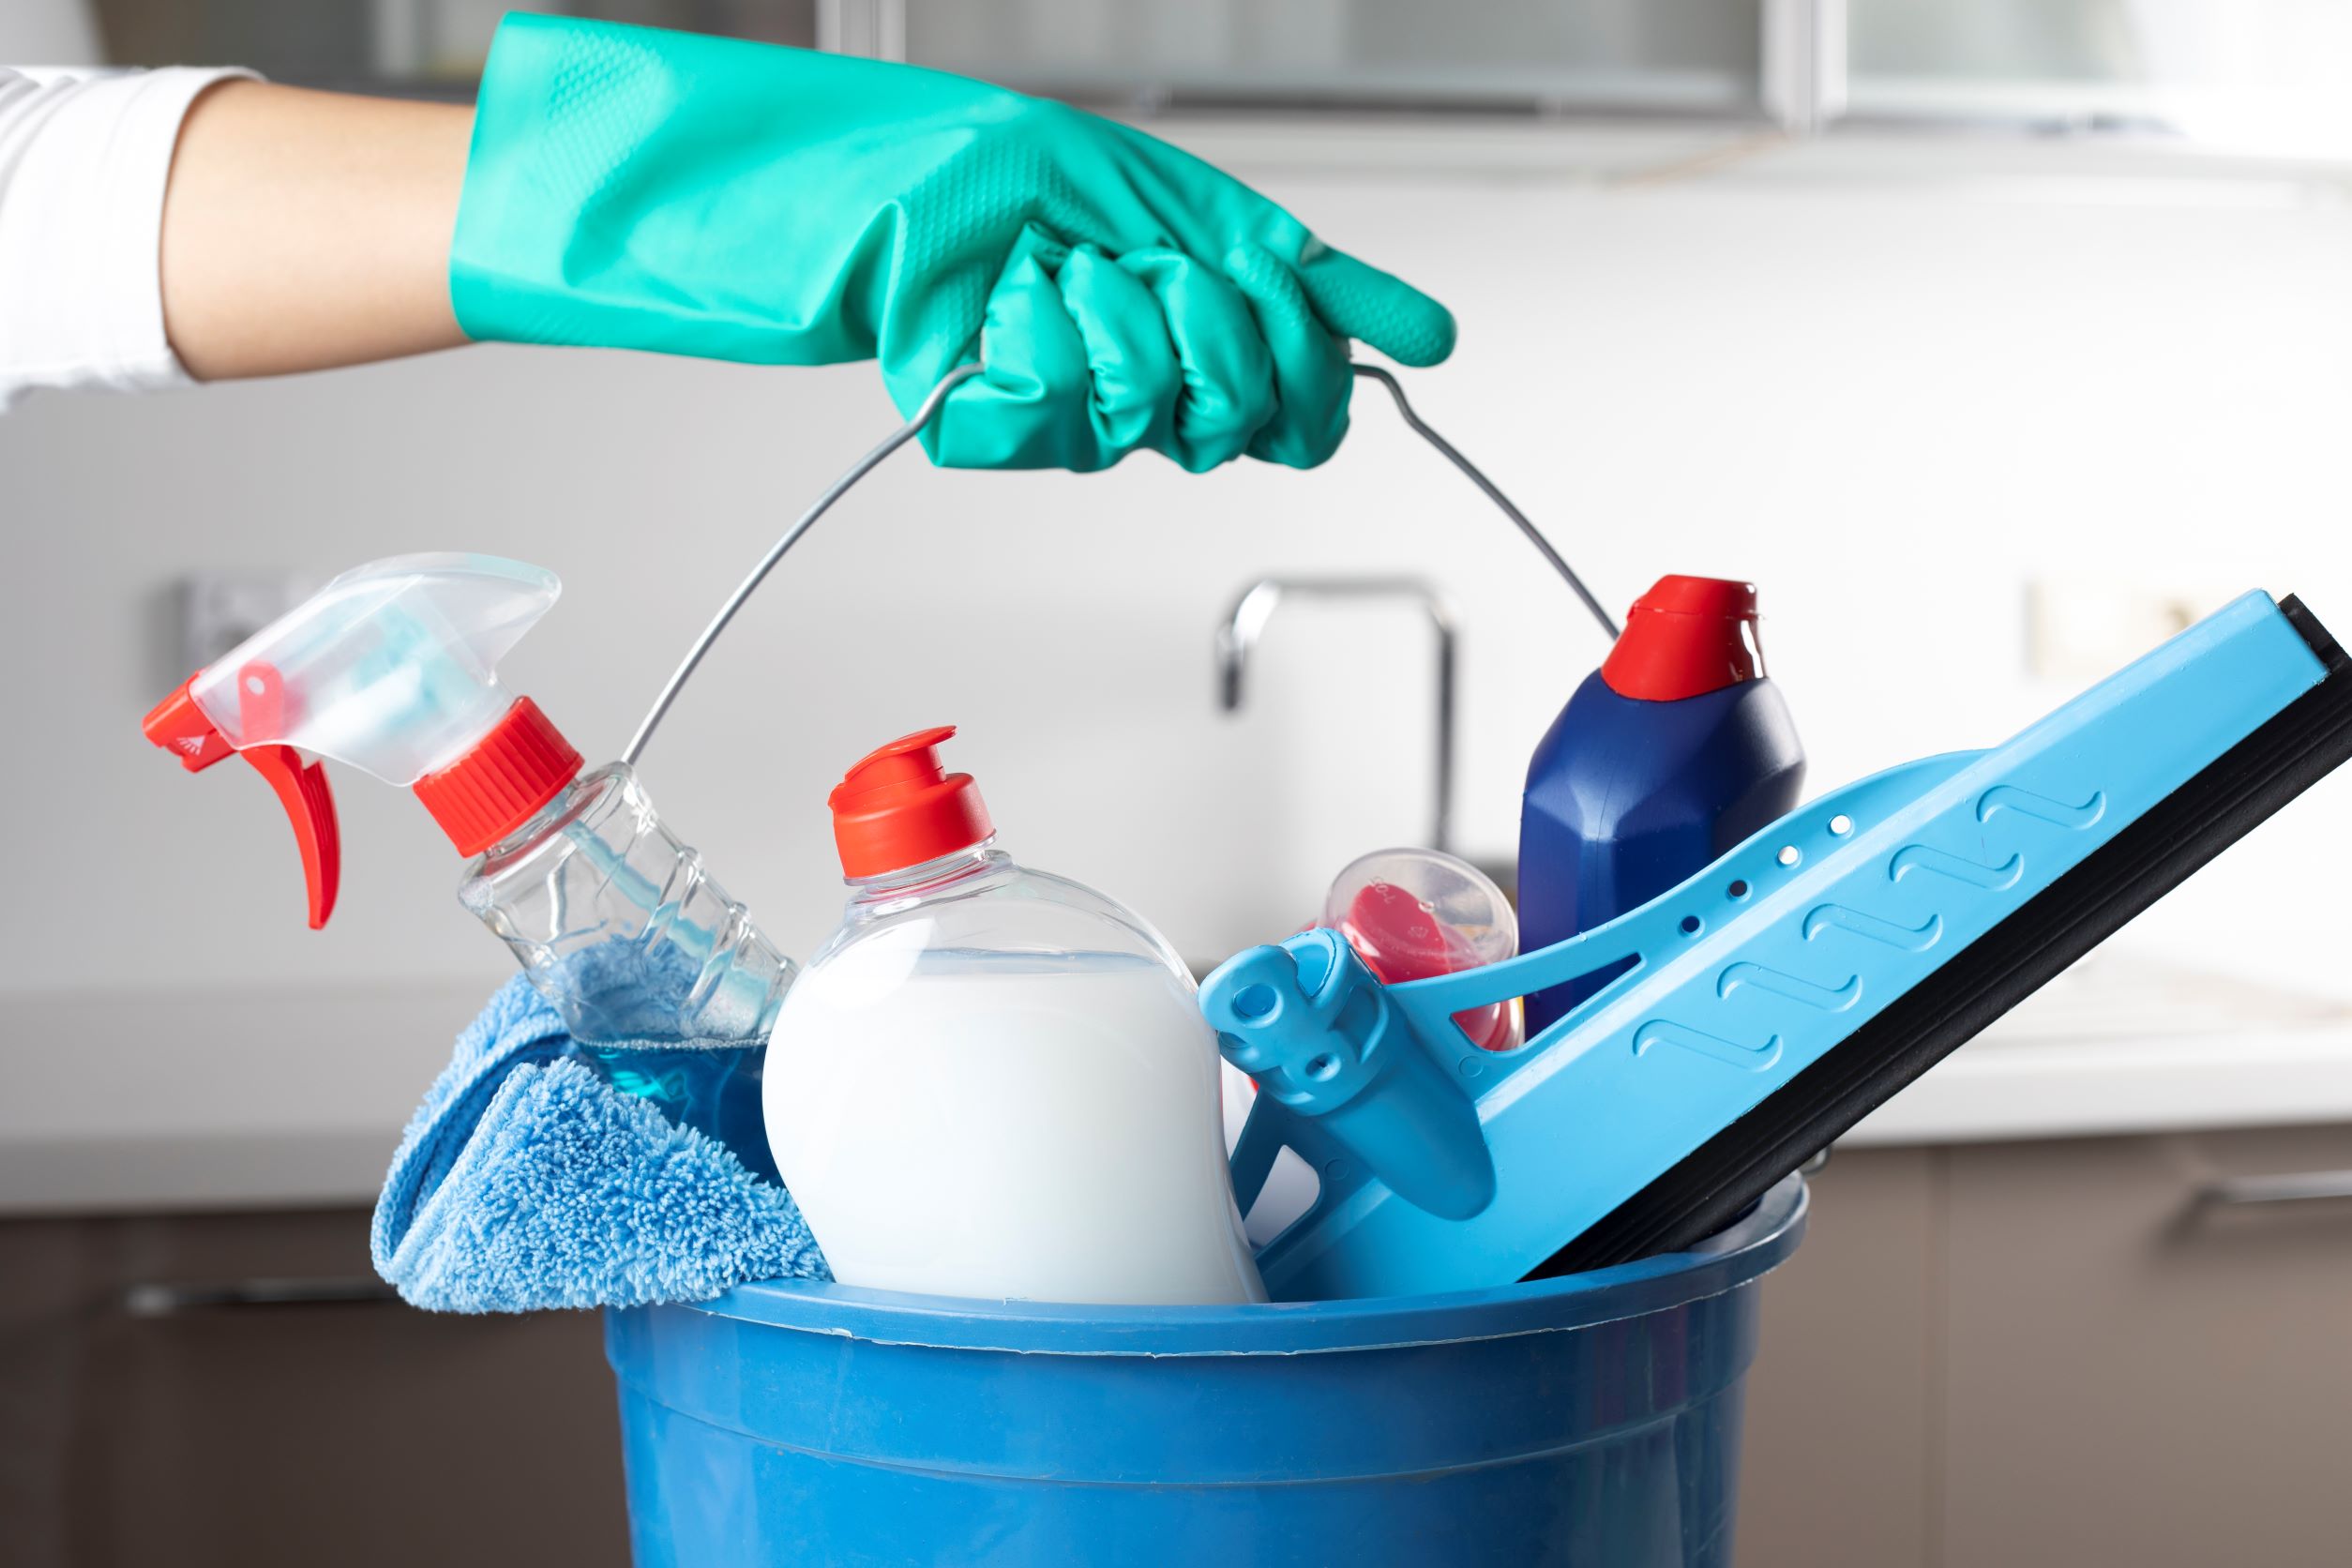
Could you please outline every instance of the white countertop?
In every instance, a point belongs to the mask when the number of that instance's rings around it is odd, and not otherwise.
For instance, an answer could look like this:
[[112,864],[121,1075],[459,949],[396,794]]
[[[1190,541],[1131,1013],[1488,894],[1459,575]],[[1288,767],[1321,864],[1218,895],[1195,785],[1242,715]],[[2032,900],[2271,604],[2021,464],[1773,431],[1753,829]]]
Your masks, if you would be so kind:
[[[0,1214],[121,1213],[259,1207],[319,1207],[370,1204],[404,1123],[485,994],[479,984],[434,982],[260,992],[58,992],[0,1000]],[[2094,955],[1865,1120],[1844,1141],[1853,1145],[1975,1141],[2224,1126],[2352,1122],[2352,1005]]]
[[17,994],[0,1004],[0,1214],[121,1213],[259,1207],[325,1207],[371,1203],[410,1114],[449,1058],[455,1037],[488,995],[480,983],[431,982],[252,990],[136,989]]
[[1855,1126],[1841,1142],[1855,1145],[1959,1142],[2232,1126],[2352,1122],[2352,1004],[2158,965],[2145,958],[2093,953]]

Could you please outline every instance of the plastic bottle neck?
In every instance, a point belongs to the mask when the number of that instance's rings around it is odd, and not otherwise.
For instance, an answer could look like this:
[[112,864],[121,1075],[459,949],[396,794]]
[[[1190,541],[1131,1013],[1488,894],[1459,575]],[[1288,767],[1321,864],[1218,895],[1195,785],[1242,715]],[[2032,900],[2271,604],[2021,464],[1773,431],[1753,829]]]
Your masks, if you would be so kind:
[[524,854],[580,814],[589,800],[632,776],[626,763],[615,762],[580,774],[531,816],[516,825],[514,829],[473,858],[475,863],[488,866]]
[[945,855],[871,877],[844,879],[852,891],[854,903],[866,904],[924,897],[1010,865],[1009,855],[994,848],[994,835],[979,842]]

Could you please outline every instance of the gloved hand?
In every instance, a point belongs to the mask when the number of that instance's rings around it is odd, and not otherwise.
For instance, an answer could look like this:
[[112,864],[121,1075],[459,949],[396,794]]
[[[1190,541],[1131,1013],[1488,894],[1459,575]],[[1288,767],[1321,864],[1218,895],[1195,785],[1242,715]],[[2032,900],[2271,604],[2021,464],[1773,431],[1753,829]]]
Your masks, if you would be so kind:
[[816,364],[878,356],[893,400],[909,414],[947,369],[979,356],[987,369],[954,391],[924,439],[935,461],[956,466],[1098,469],[1148,446],[1198,472],[1244,454],[1304,468],[1328,459],[1347,429],[1349,337],[1414,367],[1443,360],[1455,339],[1446,309],[1399,280],[1323,245],[1291,216],[1239,182],[1145,134],[1063,105],[918,68],[657,30],[520,15],[503,23],[487,64],[450,258],[451,294],[460,324],[475,339],[640,348],[759,363]]

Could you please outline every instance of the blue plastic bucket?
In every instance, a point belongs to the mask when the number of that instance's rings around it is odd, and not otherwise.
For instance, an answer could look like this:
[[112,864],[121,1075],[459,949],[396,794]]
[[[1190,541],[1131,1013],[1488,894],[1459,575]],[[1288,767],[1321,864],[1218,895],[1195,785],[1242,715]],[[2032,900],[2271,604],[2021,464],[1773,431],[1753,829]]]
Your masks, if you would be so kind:
[[633,1544],[639,1568],[749,1564],[1471,1564],[1711,1565],[1729,1562],[1745,1373],[1757,1347],[1759,1277],[1792,1253],[1803,1230],[1804,1189],[1793,1176],[1701,1249],[1582,1275],[1439,1297],[1258,1306],[1136,1309],[972,1302],[785,1282],[745,1288],[705,1304],[611,1312],[607,1350],[619,1382]]

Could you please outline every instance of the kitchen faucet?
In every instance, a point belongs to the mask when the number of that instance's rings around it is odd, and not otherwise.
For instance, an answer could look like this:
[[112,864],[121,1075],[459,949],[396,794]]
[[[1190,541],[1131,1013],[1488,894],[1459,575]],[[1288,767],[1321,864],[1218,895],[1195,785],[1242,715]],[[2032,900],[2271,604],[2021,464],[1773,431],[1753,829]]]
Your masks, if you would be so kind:
[[1420,608],[1434,629],[1436,649],[1435,751],[1430,848],[1452,853],[1455,726],[1456,616],[1451,601],[1427,580],[1410,577],[1268,578],[1256,581],[1238,597],[1215,634],[1221,709],[1231,714],[1242,707],[1248,657],[1278,607],[1289,598],[1407,601]]

